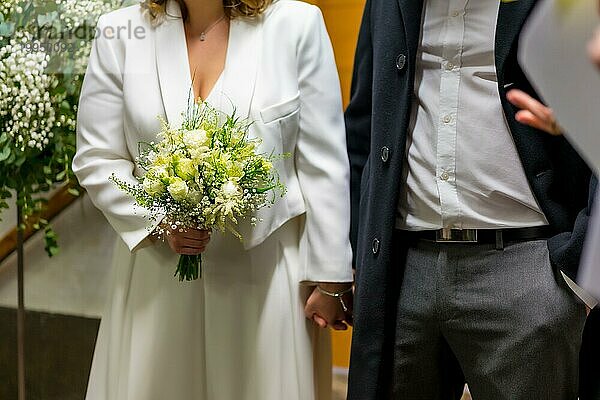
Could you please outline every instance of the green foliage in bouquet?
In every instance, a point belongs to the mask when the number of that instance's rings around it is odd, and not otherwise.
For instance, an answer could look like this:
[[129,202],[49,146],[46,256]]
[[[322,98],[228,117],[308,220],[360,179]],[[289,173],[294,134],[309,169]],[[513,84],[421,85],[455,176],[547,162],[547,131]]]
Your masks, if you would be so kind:
[[75,131],[78,100],[97,20],[100,15],[122,5],[120,0],[2,0],[0,7],[0,211],[9,207],[7,200],[15,195],[19,214],[24,222],[18,228],[24,231],[26,222],[35,229],[45,229],[46,249],[50,257],[58,251],[57,239],[47,222],[39,217],[47,200],[44,196],[59,184],[72,184],[70,191],[75,197],[79,194],[71,168],[71,161],[75,151]]

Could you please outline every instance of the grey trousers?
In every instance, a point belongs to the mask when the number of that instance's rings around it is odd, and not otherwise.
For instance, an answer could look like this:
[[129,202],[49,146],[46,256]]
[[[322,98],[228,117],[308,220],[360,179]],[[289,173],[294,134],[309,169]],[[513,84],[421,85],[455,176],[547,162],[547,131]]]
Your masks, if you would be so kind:
[[391,398],[401,400],[450,400],[448,371],[461,368],[474,400],[577,400],[579,350],[586,317],[585,306],[570,290],[559,273],[551,267],[546,241],[534,241],[506,245],[505,250],[496,250],[493,245],[471,244],[443,244],[420,240],[413,244],[408,252],[397,307],[396,334]]

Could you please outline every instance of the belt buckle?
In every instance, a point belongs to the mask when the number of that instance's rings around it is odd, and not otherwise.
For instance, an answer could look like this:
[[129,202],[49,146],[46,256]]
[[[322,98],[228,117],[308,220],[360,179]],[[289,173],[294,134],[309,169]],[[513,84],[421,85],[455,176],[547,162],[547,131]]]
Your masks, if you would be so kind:
[[477,229],[458,229],[444,228],[436,231],[436,242],[453,243],[477,243]]

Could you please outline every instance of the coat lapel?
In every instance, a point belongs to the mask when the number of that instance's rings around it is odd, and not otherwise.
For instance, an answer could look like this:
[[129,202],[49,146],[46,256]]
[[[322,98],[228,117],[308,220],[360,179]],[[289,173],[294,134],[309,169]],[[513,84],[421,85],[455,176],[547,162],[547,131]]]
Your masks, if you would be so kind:
[[237,116],[244,118],[249,117],[251,106],[255,91],[259,64],[262,52],[262,17],[254,19],[235,19],[231,21],[229,44],[226,65],[223,75],[222,93],[218,93],[221,98],[221,110],[230,113],[234,107]]
[[499,75],[503,75],[503,69],[509,55],[518,37],[525,22],[537,0],[501,0],[497,23],[496,38],[496,66]]
[[179,6],[175,1],[168,1],[167,6],[167,16],[165,21],[156,28],[156,35],[155,48],[157,68],[162,100],[166,114],[167,120],[172,127],[179,127],[182,121],[182,114],[187,107],[192,88],[191,78],[184,27]]
[[400,13],[402,18],[405,31],[405,35],[408,47],[410,60],[414,60],[418,46],[421,32],[421,28],[423,4],[423,0],[397,0],[400,9]]

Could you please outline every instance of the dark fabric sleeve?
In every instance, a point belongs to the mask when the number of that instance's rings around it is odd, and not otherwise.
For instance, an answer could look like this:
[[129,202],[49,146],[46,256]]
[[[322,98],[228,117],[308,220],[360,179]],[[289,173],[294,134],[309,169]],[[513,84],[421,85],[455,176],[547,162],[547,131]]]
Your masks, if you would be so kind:
[[548,244],[551,260],[553,264],[573,280],[576,281],[581,255],[585,240],[585,236],[593,205],[598,183],[598,177],[592,176],[590,184],[588,206],[579,212],[572,231],[562,233],[549,239]]
[[350,235],[354,258],[354,266],[356,259],[356,250],[362,175],[369,156],[370,148],[372,100],[373,66],[373,50],[371,36],[371,20],[370,16],[371,0],[368,0],[366,4],[357,45],[352,83],[350,103],[345,113],[345,119],[347,135],[347,146],[351,169],[351,228]]
[[600,309],[597,308],[592,310],[587,320],[583,334],[582,345],[580,352],[580,369],[579,400],[600,400],[600,365],[598,361],[600,358],[600,342],[598,339],[600,336]]

